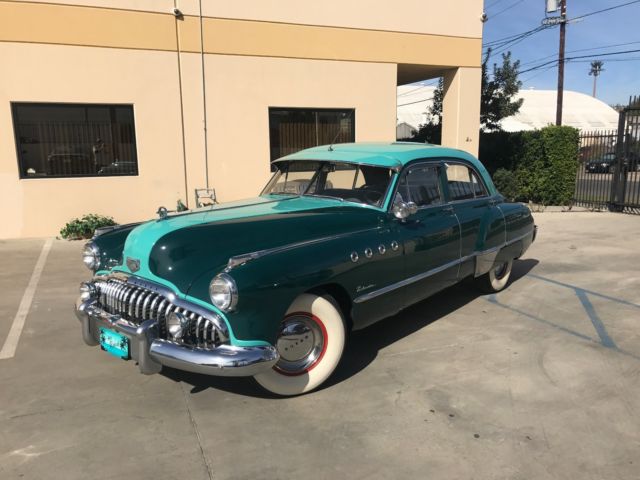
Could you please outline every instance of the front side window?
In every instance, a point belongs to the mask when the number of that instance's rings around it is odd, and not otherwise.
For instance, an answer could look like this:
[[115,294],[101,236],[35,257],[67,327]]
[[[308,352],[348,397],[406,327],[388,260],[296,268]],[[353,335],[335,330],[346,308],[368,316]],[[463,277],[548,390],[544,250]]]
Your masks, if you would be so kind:
[[412,201],[419,207],[434,205],[442,203],[442,197],[439,176],[439,167],[434,165],[420,165],[409,168],[400,180],[398,191],[399,198],[395,200],[407,202]]
[[277,108],[271,107],[269,112],[270,157],[272,162],[277,159],[310,147],[329,144],[355,142],[355,109],[318,109],[296,108]]
[[123,175],[138,175],[133,109],[131,105],[77,104],[33,103],[12,103],[12,112],[19,166],[20,178],[34,178]]
[[474,170],[465,165],[452,163],[445,163],[445,171],[450,198],[452,201],[472,199],[478,197],[482,197],[487,195],[485,187],[478,177]]
[[298,195],[334,198],[350,202],[361,203],[381,207],[394,172],[388,168],[354,164],[343,162],[292,161],[275,163],[277,170],[263,191],[262,195]]

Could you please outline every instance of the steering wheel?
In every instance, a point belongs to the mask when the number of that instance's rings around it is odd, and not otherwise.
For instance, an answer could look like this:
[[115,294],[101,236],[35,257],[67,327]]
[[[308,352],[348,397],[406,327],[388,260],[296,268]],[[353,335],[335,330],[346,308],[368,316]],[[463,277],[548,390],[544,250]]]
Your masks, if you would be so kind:
[[376,190],[370,189],[365,189],[363,195],[366,202],[370,204],[375,204],[379,201],[382,196],[382,193]]

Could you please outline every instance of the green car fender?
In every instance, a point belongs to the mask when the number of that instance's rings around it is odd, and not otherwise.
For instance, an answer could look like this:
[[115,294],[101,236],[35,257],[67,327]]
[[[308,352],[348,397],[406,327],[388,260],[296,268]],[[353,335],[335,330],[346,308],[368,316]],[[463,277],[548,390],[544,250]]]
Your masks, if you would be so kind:
[[[273,344],[277,338],[278,327],[286,312],[297,296],[306,292],[326,293],[332,295],[342,308],[346,322],[352,322],[351,313],[352,302],[357,289],[364,281],[372,281],[369,276],[363,280],[367,259],[363,258],[356,263],[351,260],[351,252],[362,251],[370,247],[385,228],[374,224],[371,228],[297,245],[286,247],[273,252],[264,253],[258,258],[224,271],[234,279],[238,292],[238,301],[233,311],[225,312],[225,316],[236,339],[265,341]],[[198,277],[193,283],[187,295],[210,302],[208,291],[210,282],[219,272],[210,271]],[[385,276],[384,268],[374,271],[380,276]],[[398,257],[396,270],[401,269],[401,261]]]

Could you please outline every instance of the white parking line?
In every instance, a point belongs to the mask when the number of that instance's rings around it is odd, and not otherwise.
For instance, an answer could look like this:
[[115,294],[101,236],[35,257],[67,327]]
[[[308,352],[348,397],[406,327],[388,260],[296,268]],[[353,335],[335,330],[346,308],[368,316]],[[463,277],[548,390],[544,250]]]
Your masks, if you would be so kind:
[[31,278],[22,298],[8,335],[0,352],[0,360],[12,358],[15,354],[19,339],[32,303],[35,292],[54,239],[48,239],[43,246],[42,250],[33,271]]

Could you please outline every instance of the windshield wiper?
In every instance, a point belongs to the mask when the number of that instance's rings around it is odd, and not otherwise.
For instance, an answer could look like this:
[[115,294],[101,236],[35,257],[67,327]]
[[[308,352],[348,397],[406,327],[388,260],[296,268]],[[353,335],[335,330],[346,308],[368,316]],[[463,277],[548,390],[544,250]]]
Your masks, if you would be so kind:
[[346,201],[343,198],[334,196],[327,195],[313,194],[303,194],[303,196],[308,196],[312,197],[325,198],[338,200],[342,202]]

